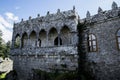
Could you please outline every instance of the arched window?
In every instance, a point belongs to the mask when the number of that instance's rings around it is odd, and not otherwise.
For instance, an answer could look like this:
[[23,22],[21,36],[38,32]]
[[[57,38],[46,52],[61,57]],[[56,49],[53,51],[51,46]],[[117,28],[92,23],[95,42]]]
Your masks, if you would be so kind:
[[39,46],[40,47],[46,47],[44,46],[48,45],[46,41],[47,40],[46,37],[47,34],[45,30],[43,28],[39,33],[39,38],[38,42],[40,43]]
[[57,29],[53,27],[53,28],[50,29],[48,36],[48,46],[54,46],[54,41],[55,39],[58,35]]
[[117,44],[119,51],[120,49],[120,28],[117,32],[116,36],[117,40]]
[[14,48],[15,46],[15,48],[19,48],[20,46],[20,35],[18,33],[15,38]]
[[22,48],[27,47],[28,43],[28,36],[26,32],[22,35]]
[[67,45],[71,43],[71,37],[70,28],[69,30],[68,26],[66,26],[62,27],[62,29],[60,31],[60,36],[63,41],[63,45]]
[[58,37],[56,37],[54,41],[54,45],[59,46],[57,45],[62,45],[62,39]]
[[93,52],[97,51],[97,43],[96,36],[93,34],[89,34],[88,37],[88,50],[89,52]]

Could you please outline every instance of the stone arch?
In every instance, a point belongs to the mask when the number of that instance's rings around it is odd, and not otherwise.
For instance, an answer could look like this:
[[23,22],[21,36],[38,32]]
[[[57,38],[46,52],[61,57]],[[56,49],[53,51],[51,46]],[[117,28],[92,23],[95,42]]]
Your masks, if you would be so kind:
[[20,35],[18,33],[15,37],[14,46],[14,48],[20,48]]
[[70,24],[64,24],[62,27],[62,28],[66,26],[71,32],[74,31],[76,31],[76,26],[78,25],[74,26]]
[[64,25],[60,31],[60,36],[62,40],[62,44],[63,43],[62,45],[65,45],[71,44],[71,37],[70,28],[69,30],[68,26],[65,25],[65,27]]
[[26,32],[24,34],[23,32],[22,39],[22,48],[29,46],[28,45],[28,36]]
[[35,31],[33,30],[30,34],[29,38],[30,38],[29,46],[30,45],[32,47],[36,47],[37,43],[36,38],[37,40],[37,35]]
[[49,46],[54,46],[54,41],[55,39],[58,35],[57,29],[53,27],[54,28],[51,28],[48,34],[48,42]]
[[46,42],[47,39],[46,38],[47,33],[46,32],[44,29],[40,29],[42,30],[39,32],[39,37],[38,41],[39,47],[42,46],[40,47],[45,47],[47,45]]
[[60,37],[56,37],[54,41],[54,45],[59,46],[57,45],[62,45],[62,39]]

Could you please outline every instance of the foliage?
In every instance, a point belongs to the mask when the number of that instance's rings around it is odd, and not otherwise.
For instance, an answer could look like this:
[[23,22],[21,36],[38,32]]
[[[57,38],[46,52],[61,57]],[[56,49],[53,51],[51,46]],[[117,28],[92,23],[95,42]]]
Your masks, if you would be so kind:
[[77,79],[76,72],[75,71],[61,72],[56,71],[52,72],[47,72],[36,69],[35,71],[34,69],[34,73],[33,78],[32,80],[77,80],[76,77]]
[[4,80],[6,76],[6,73],[2,73],[0,76],[0,80]]
[[3,55],[2,48],[2,31],[0,29],[0,56]]
[[9,41],[4,45],[6,45],[5,48],[4,53],[4,57],[8,57],[10,50],[11,42]]
[[0,44],[2,44],[2,31],[0,29]]
[[61,73],[61,74],[57,76],[55,80],[77,80],[77,78],[76,73],[68,72],[64,73]]
[[2,31],[0,29],[0,57],[4,57],[2,58],[8,57],[10,49],[11,42],[9,40],[6,44],[2,38]]
[[20,46],[20,38],[21,37],[17,36],[15,42],[14,46],[16,47],[14,48],[19,48]]

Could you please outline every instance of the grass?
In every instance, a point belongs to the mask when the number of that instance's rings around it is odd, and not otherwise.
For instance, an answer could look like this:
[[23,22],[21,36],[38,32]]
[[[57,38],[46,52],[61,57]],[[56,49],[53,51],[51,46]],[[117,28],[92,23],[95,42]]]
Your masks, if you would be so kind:
[[6,77],[6,73],[2,73],[0,76],[0,80],[5,78]]

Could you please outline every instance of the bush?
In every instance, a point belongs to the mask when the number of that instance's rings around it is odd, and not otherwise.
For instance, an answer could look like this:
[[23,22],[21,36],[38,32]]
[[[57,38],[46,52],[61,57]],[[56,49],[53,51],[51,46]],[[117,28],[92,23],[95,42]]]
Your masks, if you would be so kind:
[[1,75],[0,73],[0,80],[4,80],[6,76],[6,73],[2,73]]
[[61,73],[57,71],[51,72],[47,72],[36,69],[32,71],[34,72],[33,76],[33,79],[31,80],[77,80],[77,76],[76,72],[72,72],[70,71],[66,72],[62,73],[64,72]]

